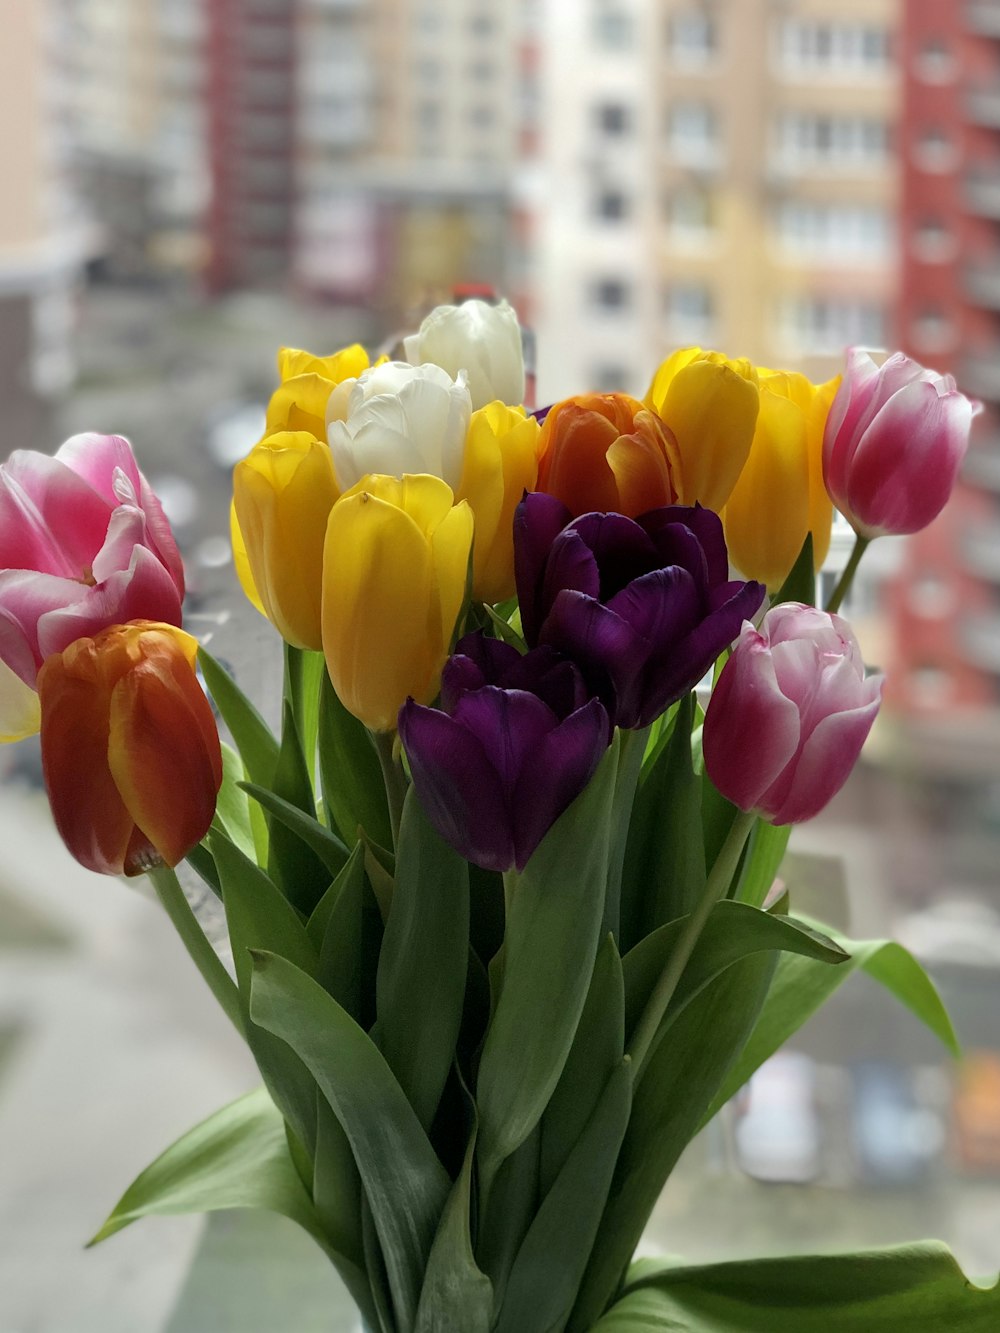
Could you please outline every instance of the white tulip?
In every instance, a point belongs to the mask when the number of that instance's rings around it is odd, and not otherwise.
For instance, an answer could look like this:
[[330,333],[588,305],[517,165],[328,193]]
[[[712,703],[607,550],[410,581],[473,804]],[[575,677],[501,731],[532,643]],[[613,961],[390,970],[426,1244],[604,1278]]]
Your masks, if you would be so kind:
[[403,338],[405,354],[411,365],[434,363],[453,375],[466,370],[474,411],[495,400],[511,405],[522,404],[525,386],[521,333],[514,309],[505,301],[495,306],[481,300],[468,300],[459,305],[442,305],[433,310],[422,322],[419,332]]
[[388,362],[368,369],[355,379],[347,379],[333,389],[327,406],[327,434],[338,486],[343,492],[370,473],[397,476],[423,473],[439,476],[455,491],[460,481],[472,407],[464,373],[454,379],[437,365],[414,366],[401,362]]

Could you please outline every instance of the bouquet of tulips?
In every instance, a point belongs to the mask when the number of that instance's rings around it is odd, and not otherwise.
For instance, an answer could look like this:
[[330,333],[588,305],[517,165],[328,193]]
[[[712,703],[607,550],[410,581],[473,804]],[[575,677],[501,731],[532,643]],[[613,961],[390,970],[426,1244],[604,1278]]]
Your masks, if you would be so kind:
[[[881,364],[852,351],[843,377],[825,384],[691,348],[659,367],[644,402],[623,394],[585,395],[527,412],[517,318],[507,304],[440,307],[404,345],[407,362],[375,362],[357,345],[324,357],[283,349],[264,436],[235,469],[231,522],[235,563],[246,595],[285,640],[281,726],[272,731],[229,673],[182,629],[183,567],[162,510],[121,437],[76,436],[51,457],[19,451],[0,471],[0,724],[8,739],[40,727],[46,783],[59,832],[80,862],[105,874],[148,874],[197,967],[257,1061],[264,1085],[192,1130],[136,1178],[98,1234],[103,1239],[144,1214],[236,1208],[272,1209],[303,1226],[335,1265],[369,1328],[384,1333],[672,1330],[984,1329],[998,1326],[1000,1295],[972,1287],[944,1246],[703,1266],[631,1260],[653,1206],[687,1143],[854,969],[867,968],[951,1046],[955,1039],[933,987],[909,954],[887,941],[851,941],[797,916],[775,880],[791,826],[816,814],[845,782],[876,716],[882,688],[837,609],[866,543],[881,534],[917,531],[945,505],[964,451],[975,406],[942,377],[897,354]],[[173,869],[184,859],[224,904],[234,969],[214,952]],[[827,553],[835,503],[859,538],[830,607],[815,607],[815,573]],[[229,735],[222,743],[197,667]]]

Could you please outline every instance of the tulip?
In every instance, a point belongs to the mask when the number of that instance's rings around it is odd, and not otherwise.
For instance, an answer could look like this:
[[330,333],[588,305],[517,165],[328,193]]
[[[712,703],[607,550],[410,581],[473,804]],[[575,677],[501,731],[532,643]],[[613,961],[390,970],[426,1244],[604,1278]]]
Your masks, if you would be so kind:
[[339,498],[331,510],[324,549],[322,627],[322,643],[332,684],[346,708],[374,731],[393,731],[400,708],[408,695],[425,704],[433,699],[465,599],[474,520],[466,501],[453,505],[453,491],[439,478],[428,475],[396,477],[372,475]]
[[282,348],[278,354],[278,370],[281,383],[272,395],[267,410],[266,435],[282,431],[307,431],[318,438],[325,439],[327,402],[334,387],[346,379],[353,379],[362,374],[370,365],[368,354],[360,345],[355,344],[325,357],[319,357],[300,349]]
[[611,738],[606,710],[596,698],[591,697],[577,668],[550,648],[540,647],[522,656],[515,648],[476,632],[463,638],[443,670],[440,708],[424,707],[409,699],[399,714],[399,730],[419,800],[434,827],[464,858],[490,871],[522,870],[549,828],[589,782]]
[[183,565],[162,507],[137,467],[130,444],[123,437],[83,434],[66,441],[53,457],[31,451],[15,451],[0,469],[0,660],[32,689],[42,662],[81,636],[139,616],[180,624],[184,584]]
[[889,534],[909,534],[923,529],[941,512],[950,495],[968,445],[972,419],[982,407],[957,391],[953,377],[928,370],[899,352],[891,356],[879,368],[865,350],[850,349],[846,372],[827,419],[823,448],[823,475],[832,501],[863,539]]
[[322,647],[321,618],[321,582],[327,521],[337,494],[329,448],[307,432],[281,432],[263,439],[234,470],[234,511],[253,585],[268,618],[291,645],[320,651]]
[[719,513],[724,507],[749,456],[758,412],[758,375],[747,360],[731,360],[716,352],[706,352],[696,347],[677,351],[658,367],[645,400],[664,422],[674,442],[668,454],[678,501],[684,505],[700,504]]
[[327,434],[339,489],[345,492],[369,474],[396,476],[424,473],[443,479],[455,492],[462,476],[464,446],[470,422],[471,401],[461,372],[456,382],[437,365],[412,366],[401,362],[386,362],[338,385],[330,394],[327,410]]
[[0,743],[17,741],[37,732],[39,728],[40,714],[37,692],[25,683],[6,663],[0,661]]
[[760,370],[760,410],[749,457],[727,502],[723,518],[730,559],[740,572],[775,589],[781,585],[793,566],[808,533],[812,533],[814,566],[818,571],[828,553],[832,524],[832,506],[822,481],[822,448],[823,428],[839,379],[817,386],[800,374]]
[[758,611],[765,589],[756,582],[728,581],[728,559],[720,518],[707,509],[675,506],[653,510],[634,521],[617,513],[589,513],[573,520],[564,506],[552,496],[537,493],[526,496],[515,514],[515,566],[523,630],[528,645],[549,644],[578,664],[591,690],[601,698],[614,722],[623,727],[644,727],[697,684],[724,648],[736,637],[743,621]]
[[175,865],[203,838],[212,821],[222,777],[221,748],[211,708],[195,674],[196,640],[170,625],[140,620],[103,630],[94,637],[82,637],[47,659],[38,677],[43,770],[56,825],[71,854],[86,867],[101,873],[135,875],[161,864]]
[[545,417],[540,443],[541,456],[538,489],[559,498],[574,517],[592,511],[618,512],[630,517],[673,503],[676,497],[668,460],[676,446],[661,419],[641,403],[625,394],[581,395],[553,405]]
[[881,699],[882,675],[866,677],[860,650],[849,625],[840,617],[791,601],[770,609],[758,631],[747,622],[714,688],[706,714],[703,735],[705,768],[719,792],[743,811],[753,811],[773,824],[799,823],[816,815],[845,784],[875,719]]
[[514,595],[513,519],[514,511],[524,492],[535,488],[538,469],[539,424],[521,408],[494,402],[473,413],[465,445],[462,474],[455,498],[468,500],[474,516],[475,532],[473,552],[473,598],[495,604]]
[[445,370],[453,379],[465,372],[473,409],[479,409],[496,400],[509,405],[523,404],[525,390],[525,378],[521,334],[515,310],[505,300],[496,305],[473,298],[458,305],[439,305],[423,320],[418,333],[405,337],[403,341],[405,357],[413,366],[431,363]]

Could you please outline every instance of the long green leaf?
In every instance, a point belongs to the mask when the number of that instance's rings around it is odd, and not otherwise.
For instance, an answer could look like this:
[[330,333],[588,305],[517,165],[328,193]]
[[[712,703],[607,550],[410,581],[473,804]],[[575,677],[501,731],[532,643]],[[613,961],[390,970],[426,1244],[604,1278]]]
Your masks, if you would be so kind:
[[234,740],[247,773],[254,781],[263,785],[270,784],[276,767],[279,749],[278,742],[260,714],[227,671],[202,647],[198,648],[198,662],[211,695]]
[[396,857],[397,868],[392,902],[385,930],[377,974],[378,1044],[426,1131],[430,1129],[453,1059],[461,1023],[469,953],[469,878],[467,862],[438,836],[426,817],[412,786],[405,800]]
[[[270,837],[268,861],[268,874],[297,909],[307,914],[313,910],[329,884],[330,875],[323,861],[302,838],[299,831],[291,829],[283,818],[271,816],[268,821]],[[278,759],[271,785],[274,795],[312,819],[316,808],[315,797],[292,705],[287,699],[284,704],[281,742]]]
[[832,969],[805,957],[782,956],[758,1022],[706,1114],[706,1122],[793,1033],[859,968],[865,970],[910,1009],[954,1055],[959,1053],[958,1039],[935,987],[917,961],[900,944],[885,940],[852,941],[830,929],[828,934],[850,955],[843,965]]
[[470,1225],[475,1138],[474,1130],[470,1137],[461,1171],[448,1197],[429,1257],[418,1308],[415,1333],[439,1333],[449,1329],[464,1333],[490,1333],[493,1297],[491,1280],[478,1268],[473,1250]]
[[804,543],[789,574],[773,598],[771,604],[775,605],[782,602],[797,601],[812,606],[816,605],[816,578],[812,532],[806,534]]
[[734,896],[740,901],[759,907],[764,903],[771,889],[787,848],[792,825],[775,826],[759,819],[752,831],[742,869]]
[[572,1310],[606,1202],[612,1175],[628,1122],[631,1103],[631,1066],[627,1056],[607,1081],[606,1088],[577,1143],[535,1217],[519,1250],[508,1281],[496,1333],[522,1333],[526,1329],[563,1330]]
[[249,857],[255,858],[256,852],[248,799],[241,785],[245,776],[244,765],[238,753],[226,744],[222,744],[223,780],[217,799],[215,820],[234,844]]
[[636,1264],[626,1294],[594,1327],[593,1333],[761,1333],[992,1333],[1000,1327],[1000,1285],[976,1286],[967,1278],[947,1246],[935,1241],[887,1249],[830,1256],[797,1256],[749,1260],[697,1267]]
[[357,1021],[361,1022],[364,963],[364,908],[366,889],[363,846],[356,844],[344,868],[332,884],[310,919],[307,928],[310,937],[319,949],[319,966],[316,977],[332,997]]
[[340,873],[347,861],[348,849],[341,839],[317,820],[312,814],[307,813],[269,789],[245,781],[241,786],[245,792],[261,805],[269,814],[297,836],[311,849],[326,868],[331,877]]
[[618,769],[617,737],[587,788],[559,818],[531,858],[513,889],[505,939],[503,988],[484,1043],[476,1090],[480,1117],[479,1163],[487,1183],[503,1160],[521,1144],[536,1125],[563,1070],[589,986],[601,925],[608,860],[610,800]]
[[319,761],[323,798],[330,816],[330,824],[338,829],[348,847],[355,845],[359,826],[363,828],[371,840],[385,847],[392,847],[392,835],[381,768],[370,736],[362,723],[346,710],[336,694],[328,675],[324,674],[319,711]]
[[313,979],[282,957],[263,951],[255,953],[250,1015],[254,1022],[288,1043],[307,1066],[344,1129],[354,1153],[385,1260],[398,1324],[405,1330],[413,1327],[421,1285],[431,1247],[451,1183],[385,1060],[364,1031]]

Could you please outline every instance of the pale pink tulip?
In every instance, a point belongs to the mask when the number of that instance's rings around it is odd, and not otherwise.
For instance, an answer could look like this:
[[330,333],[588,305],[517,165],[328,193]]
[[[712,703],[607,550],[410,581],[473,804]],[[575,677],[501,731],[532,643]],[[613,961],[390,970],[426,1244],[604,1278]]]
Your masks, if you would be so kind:
[[180,625],[184,585],[183,564],[163,509],[138,468],[129,442],[120,436],[82,434],[65,441],[54,457],[28,450],[15,451],[0,469],[0,660],[32,689],[42,662],[83,635],[93,635],[105,627],[139,618]]
[[901,353],[894,353],[879,368],[866,351],[850,349],[846,371],[827,418],[823,452],[824,481],[834,504],[862,537],[913,533],[927,526],[941,511],[950,495],[968,445],[971,421],[982,406],[958,392],[953,378],[925,368]]
[[754,811],[775,825],[801,822],[817,814],[842,787],[854,765],[879,709],[883,677],[877,674],[866,678],[859,646],[848,624],[840,617],[797,603],[781,603],[766,614],[759,631],[747,621],[711,695],[702,733],[705,768],[718,790],[742,811]]

